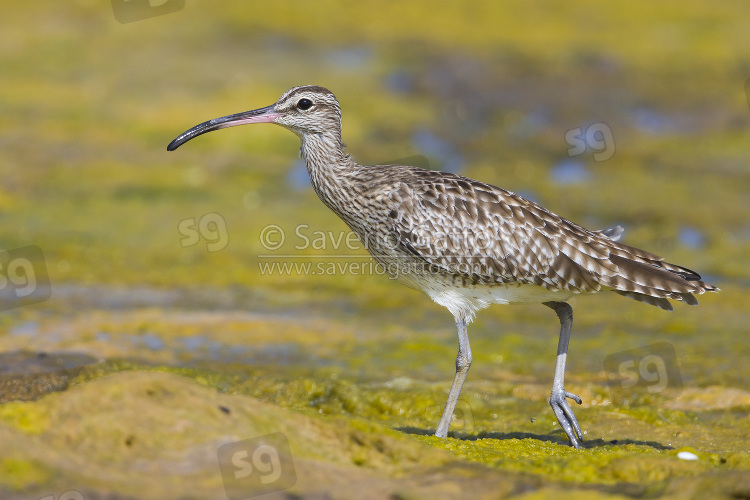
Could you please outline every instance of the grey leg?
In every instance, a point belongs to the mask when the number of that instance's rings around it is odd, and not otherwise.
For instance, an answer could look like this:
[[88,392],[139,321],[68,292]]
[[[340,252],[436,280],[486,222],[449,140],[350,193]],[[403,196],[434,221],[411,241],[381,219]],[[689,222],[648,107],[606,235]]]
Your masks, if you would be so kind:
[[583,440],[581,429],[575,416],[566,399],[570,398],[574,400],[580,405],[582,401],[580,397],[564,390],[564,382],[565,366],[572,325],[572,307],[565,302],[544,302],[543,304],[556,312],[561,324],[561,328],[557,352],[557,358],[551,394],[549,401],[558,421],[568,437],[573,448],[580,448],[579,439]]
[[435,434],[437,437],[444,438],[447,436],[448,430],[462,387],[472,361],[472,356],[467,331],[467,325],[465,320],[456,320],[458,332],[459,349],[456,361],[456,371],[454,380],[450,390],[445,408]]

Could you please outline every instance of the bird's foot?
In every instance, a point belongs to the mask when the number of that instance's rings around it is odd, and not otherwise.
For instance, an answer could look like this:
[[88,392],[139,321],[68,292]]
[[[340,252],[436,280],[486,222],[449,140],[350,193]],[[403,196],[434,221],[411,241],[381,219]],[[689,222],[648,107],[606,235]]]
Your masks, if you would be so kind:
[[567,401],[566,398],[574,399],[579,405],[583,403],[580,397],[572,393],[565,391],[563,387],[558,390],[553,389],[549,402],[556,416],[558,421],[568,437],[572,446],[577,449],[581,447],[582,436],[582,432],[577,419]]

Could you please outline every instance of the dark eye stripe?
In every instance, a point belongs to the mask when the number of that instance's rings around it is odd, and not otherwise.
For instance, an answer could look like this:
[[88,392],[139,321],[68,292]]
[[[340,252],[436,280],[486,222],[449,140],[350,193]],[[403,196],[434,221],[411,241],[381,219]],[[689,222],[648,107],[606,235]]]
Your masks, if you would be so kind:
[[312,101],[306,98],[304,98],[299,100],[297,104],[297,108],[301,110],[305,110],[309,109],[312,105]]

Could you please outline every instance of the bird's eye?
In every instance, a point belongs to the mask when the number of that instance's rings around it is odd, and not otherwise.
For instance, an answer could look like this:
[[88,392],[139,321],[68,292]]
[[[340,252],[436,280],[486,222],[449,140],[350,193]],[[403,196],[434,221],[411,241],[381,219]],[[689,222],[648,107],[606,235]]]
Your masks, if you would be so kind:
[[313,104],[311,100],[304,98],[299,100],[297,104],[297,108],[301,110],[308,110],[312,105]]

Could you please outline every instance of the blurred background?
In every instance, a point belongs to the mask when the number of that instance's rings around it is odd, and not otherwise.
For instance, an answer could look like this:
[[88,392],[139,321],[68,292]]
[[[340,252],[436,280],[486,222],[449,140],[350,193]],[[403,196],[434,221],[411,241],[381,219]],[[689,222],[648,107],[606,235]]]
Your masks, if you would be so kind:
[[[620,223],[627,227],[627,241],[726,280],[748,279],[747,257],[749,248],[747,127],[750,116],[744,86],[750,74],[750,52],[743,4],[699,2],[672,6],[640,4],[620,8],[576,1],[560,7],[531,3],[478,3],[470,8],[448,2],[425,6],[382,1],[367,7],[320,1],[314,7],[281,2],[265,7],[250,1],[214,8],[190,1],[179,11],[121,25],[107,2],[82,1],[60,6],[26,4],[7,8],[2,38],[2,190],[3,244],[8,249],[34,243],[44,250],[52,283],[94,283],[248,285],[276,288],[275,278],[259,280],[256,255],[264,252],[257,235],[266,224],[308,223],[316,229],[339,230],[345,227],[316,200],[297,157],[298,138],[276,127],[241,128],[207,136],[172,154],[165,147],[180,132],[206,119],[272,104],[288,87],[315,83],[331,89],[342,103],[345,143],[360,163],[379,163],[422,154],[432,168],[452,170],[524,194],[566,217],[595,228]],[[178,221],[216,211],[225,218],[231,243],[219,253],[181,246]],[[582,152],[576,139],[596,122],[608,126],[611,157],[597,162],[593,145]],[[294,276],[287,285],[360,288],[361,279]],[[123,0],[137,14],[150,15],[147,3]]]
[[[630,2],[619,4],[574,0],[559,4],[523,1],[449,2],[241,2],[223,3],[129,0],[81,0],[58,3],[30,1],[4,5],[0,49],[0,238],[8,274],[16,257],[34,264],[7,278],[0,333],[0,349],[15,356],[14,374],[30,369],[21,353],[55,352],[73,366],[118,362],[113,371],[135,366],[162,366],[237,373],[257,379],[244,393],[287,407],[361,416],[383,412],[370,406],[348,408],[329,390],[311,403],[310,388],[289,396],[271,381],[309,380],[324,386],[333,375],[351,384],[382,383],[400,377],[436,382],[435,399],[440,405],[453,373],[455,334],[451,315],[424,296],[373,272],[265,272],[264,263],[331,262],[331,254],[367,256],[362,246],[335,245],[347,227],[316,198],[298,154],[299,138],[276,126],[240,127],[203,136],[170,153],[165,146],[182,131],[211,118],[270,105],[292,85],[317,84],[334,91],[343,109],[343,137],[349,152],[363,164],[402,162],[459,173],[516,192],[593,230],[623,224],[625,242],[697,271],[723,290],[692,309],[678,304],[673,315],[607,294],[574,300],[576,323],[568,368],[594,401],[608,400],[603,362],[608,355],[659,340],[674,344],[685,387],[745,388],[750,376],[747,303],[750,298],[750,154],[750,7],[743,1]],[[495,307],[481,313],[470,331],[477,355],[468,382],[522,380],[548,391],[556,346],[557,320],[543,307]],[[479,430],[496,430],[502,405],[478,394],[471,401]],[[43,278],[39,290],[20,303],[11,299],[30,271]],[[385,423],[430,428],[430,418],[408,412]],[[266,228],[279,228],[287,239],[269,250]],[[300,248],[301,233],[320,243]],[[542,398],[531,403],[540,413],[548,411]]]

